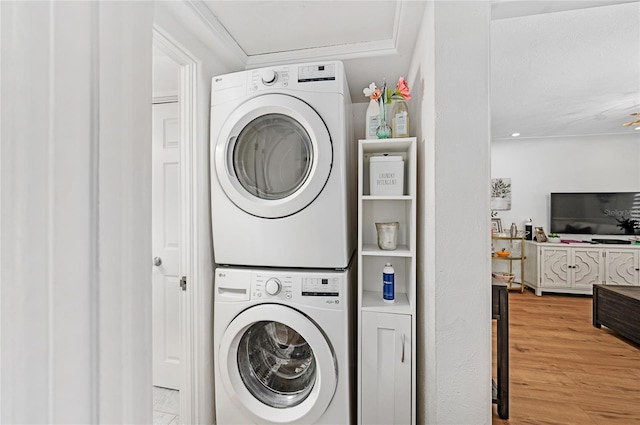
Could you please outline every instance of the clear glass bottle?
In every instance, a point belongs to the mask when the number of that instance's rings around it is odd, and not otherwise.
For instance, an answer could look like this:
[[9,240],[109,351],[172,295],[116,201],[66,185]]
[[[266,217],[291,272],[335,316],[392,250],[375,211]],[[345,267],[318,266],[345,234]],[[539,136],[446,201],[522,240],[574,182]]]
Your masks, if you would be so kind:
[[396,100],[393,107],[392,114],[392,137],[396,138],[405,137],[409,137],[409,119],[408,108],[407,104],[405,100]]
[[379,102],[380,106],[380,110],[379,123],[377,128],[376,133],[378,139],[384,139],[392,137],[392,128],[388,125],[386,116],[387,112],[385,102]]
[[367,109],[365,117],[366,122],[365,135],[365,139],[377,139],[376,131],[379,124],[380,111],[379,108],[378,101],[371,99],[369,105]]

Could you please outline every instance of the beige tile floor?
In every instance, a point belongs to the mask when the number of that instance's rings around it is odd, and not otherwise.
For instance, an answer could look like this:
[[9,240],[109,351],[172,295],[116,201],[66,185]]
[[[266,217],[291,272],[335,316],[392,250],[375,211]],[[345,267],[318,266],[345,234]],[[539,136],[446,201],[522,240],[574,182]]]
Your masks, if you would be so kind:
[[179,400],[179,391],[158,387],[153,387],[153,425],[179,425],[179,409],[180,405]]

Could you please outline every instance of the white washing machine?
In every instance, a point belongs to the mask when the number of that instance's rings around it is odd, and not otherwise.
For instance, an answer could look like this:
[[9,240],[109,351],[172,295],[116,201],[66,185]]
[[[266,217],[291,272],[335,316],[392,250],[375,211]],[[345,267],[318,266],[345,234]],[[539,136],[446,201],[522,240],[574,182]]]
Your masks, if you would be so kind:
[[220,267],[216,269],[215,283],[214,338],[215,355],[215,394],[217,423],[221,425],[238,424],[354,424],[353,384],[355,372],[354,351],[351,345],[355,339],[350,305],[353,267],[344,271],[308,270],[279,270]]
[[355,153],[356,143],[351,136],[348,106],[350,99],[342,62],[327,62],[311,64],[285,65],[218,76],[212,79],[211,114],[211,190],[213,243],[216,263],[228,265],[315,268],[346,268],[355,249],[356,211]]

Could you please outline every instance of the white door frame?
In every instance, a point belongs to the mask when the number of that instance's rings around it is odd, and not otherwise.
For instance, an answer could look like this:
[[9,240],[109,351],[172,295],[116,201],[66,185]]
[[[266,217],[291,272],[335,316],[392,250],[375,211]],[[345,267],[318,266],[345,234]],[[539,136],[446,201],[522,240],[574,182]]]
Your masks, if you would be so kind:
[[197,140],[196,135],[196,89],[198,61],[183,47],[173,39],[163,30],[154,25],[153,41],[164,53],[180,65],[179,87],[178,91],[180,126],[180,222],[180,276],[187,276],[187,290],[181,292],[180,345],[180,367],[181,371],[180,390],[180,423],[193,423],[197,415],[196,404],[198,387],[195,378],[196,363],[194,345],[194,319],[198,303],[194,302],[198,292],[198,256],[193,254],[197,252],[196,239],[192,236],[199,232],[198,223],[195,217],[196,212],[193,207],[195,178],[198,174],[198,166],[194,158]]

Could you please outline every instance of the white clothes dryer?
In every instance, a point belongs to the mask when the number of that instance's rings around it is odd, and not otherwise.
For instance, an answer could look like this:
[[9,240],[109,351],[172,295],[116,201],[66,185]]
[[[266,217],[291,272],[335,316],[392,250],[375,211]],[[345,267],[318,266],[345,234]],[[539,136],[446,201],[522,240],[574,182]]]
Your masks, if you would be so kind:
[[228,265],[315,268],[346,268],[355,248],[355,146],[350,130],[348,105],[350,97],[342,62],[322,63],[280,66],[246,71],[214,77],[212,81],[211,111],[211,199],[213,240],[216,263]]
[[218,267],[215,273],[214,344],[215,360],[215,402],[217,423],[226,425],[237,424],[354,424],[353,384],[355,367],[353,343],[355,339],[351,305],[354,266],[344,271],[311,270],[305,271]]

